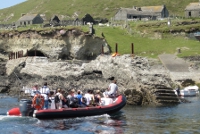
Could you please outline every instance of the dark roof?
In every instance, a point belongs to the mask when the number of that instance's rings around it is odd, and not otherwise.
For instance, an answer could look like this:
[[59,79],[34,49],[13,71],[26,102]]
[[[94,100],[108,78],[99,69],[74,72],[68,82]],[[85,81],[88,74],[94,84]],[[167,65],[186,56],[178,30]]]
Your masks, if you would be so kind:
[[186,6],[185,10],[200,10],[200,2],[193,2],[195,3],[190,3],[190,4]]
[[27,14],[23,16],[17,21],[30,21],[34,19],[38,14]]

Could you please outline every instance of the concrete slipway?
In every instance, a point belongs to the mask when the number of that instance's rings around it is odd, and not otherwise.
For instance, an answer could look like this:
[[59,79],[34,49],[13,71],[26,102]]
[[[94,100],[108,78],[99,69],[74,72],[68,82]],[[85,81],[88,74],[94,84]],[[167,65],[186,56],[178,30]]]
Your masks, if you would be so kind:
[[191,79],[197,82],[200,82],[200,70],[193,70],[191,66],[193,64],[189,62],[184,60],[184,59],[179,58],[174,54],[163,54],[159,55],[159,57],[160,60],[164,66],[169,72],[169,74],[172,79],[173,80],[190,79]]

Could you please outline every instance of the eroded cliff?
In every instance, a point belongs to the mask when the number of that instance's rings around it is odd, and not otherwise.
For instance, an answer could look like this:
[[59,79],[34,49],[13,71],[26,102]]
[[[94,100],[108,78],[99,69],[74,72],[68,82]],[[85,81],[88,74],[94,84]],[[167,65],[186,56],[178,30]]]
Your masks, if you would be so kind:
[[0,58],[3,59],[8,59],[8,56],[9,52],[15,52],[22,51],[24,52],[24,56],[27,55],[27,50],[29,51],[28,55],[30,56],[34,56],[36,50],[36,55],[48,57],[48,58],[53,60],[64,59],[78,59],[82,60],[87,59],[93,59],[103,52],[106,53],[110,53],[109,47],[105,40],[102,38],[96,37],[87,33],[82,32],[78,29],[71,29],[67,30],[61,29],[48,29],[50,30],[39,31],[29,30],[21,32],[15,31],[0,32]]

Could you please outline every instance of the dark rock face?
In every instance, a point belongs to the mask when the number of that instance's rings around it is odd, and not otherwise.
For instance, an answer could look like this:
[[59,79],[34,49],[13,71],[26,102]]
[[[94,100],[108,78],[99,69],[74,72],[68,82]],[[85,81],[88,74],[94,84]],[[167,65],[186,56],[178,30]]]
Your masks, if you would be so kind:
[[6,66],[5,68],[6,63],[4,62],[0,62],[0,93],[7,92],[9,88],[9,85],[8,80],[6,76]]

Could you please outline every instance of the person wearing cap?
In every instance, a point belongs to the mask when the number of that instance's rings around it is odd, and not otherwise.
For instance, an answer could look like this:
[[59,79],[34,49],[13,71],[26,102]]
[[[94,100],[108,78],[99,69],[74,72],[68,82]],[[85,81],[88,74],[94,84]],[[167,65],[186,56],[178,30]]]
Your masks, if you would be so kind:
[[44,97],[44,105],[43,109],[48,109],[49,103],[49,98],[50,90],[47,85],[47,82],[44,82],[44,84],[42,88],[40,90],[41,95]]
[[117,97],[118,93],[118,87],[116,83],[117,83],[117,80],[114,79],[112,82],[113,83],[110,83],[108,88],[109,92],[108,90],[108,96],[109,98],[113,98]]

